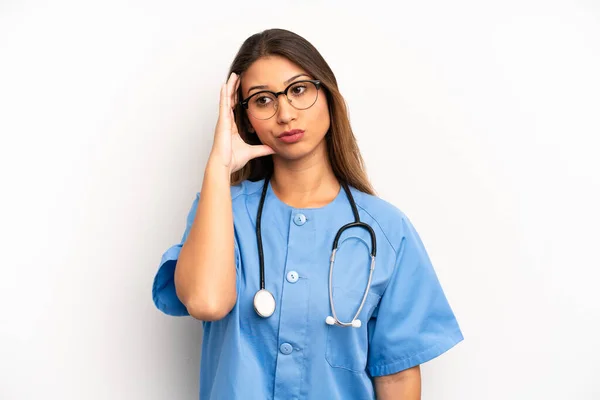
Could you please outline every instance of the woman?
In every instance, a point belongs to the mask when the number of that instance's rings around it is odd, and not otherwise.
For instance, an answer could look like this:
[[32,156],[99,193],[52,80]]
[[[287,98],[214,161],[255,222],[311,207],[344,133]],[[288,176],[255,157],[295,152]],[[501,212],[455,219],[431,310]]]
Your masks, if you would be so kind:
[[[420,365],[446,351],[464,339],[417,233],[408,219],[399,209],[375,196],[366,175],[335,76],[317,50],[303,38],[286,30],[273,29],[251,36],[243,44],[233,62],[228,81],[221,88],[219,117],[201,190],[193,202],[182,241],[165,252],[153,284],[153,296],[156,306],[167,315],[190,315],[204,322],[200,383],[200,399],[390,399],[420,399]],[[356,221],[338,234],[340,228]]]

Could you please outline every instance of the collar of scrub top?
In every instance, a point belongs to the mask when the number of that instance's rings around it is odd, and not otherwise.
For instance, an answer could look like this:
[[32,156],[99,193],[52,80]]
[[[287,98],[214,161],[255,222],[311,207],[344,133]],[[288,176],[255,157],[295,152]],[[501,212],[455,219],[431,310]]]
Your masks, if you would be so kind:
[[[341,184],[347,196],[353,212],[354,217],[354,221],[343,226],[338,230],[333,243],[329,269],[329,298],[332,315],[327,317],[325,322],[329,325],[336,325],[344,327],[352,327],[359,328],[362,324],[358,317],[363,308],[371,286],[372,276],[374,271],[377,246],[376,245],[376,236],[371,226],[360,221],[356,204],[347,184],[341,180]],[[336,253],[338,249],[338,243],[342,233],[346,230],[355,227],[359,227],[365,229],[369,232],[371,239],[371,257],[369,277],[364,292],[361,302],[355,314],[350,322],[343,322],[338,319],[335,309],[333,298],[333,271]],[[276,307],[276,303],[273,295],[265,288],[264,257],[261,230],[261,223],[262,213],[269,183],[270,177],[269,175],[265,179],[257,213],[256,224],[256,232],[260,270],[260,290],[254,295],[254,308],[257,314],[264,318],[270,317],[274,312]]]

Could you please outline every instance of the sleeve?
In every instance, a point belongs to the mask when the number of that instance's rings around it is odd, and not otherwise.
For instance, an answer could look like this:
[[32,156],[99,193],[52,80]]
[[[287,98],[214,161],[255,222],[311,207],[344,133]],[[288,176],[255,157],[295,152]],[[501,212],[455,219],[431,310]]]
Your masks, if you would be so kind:
[[[181,249],[187,238],[195,218],[197,208],[200,196],[198,192],[193,202],[187,217],[185,230],[180,243],[172,246],[163,253],[158,270],[154,278],[152,290],[152,295],[155,306],[165,314],[173,316],[188,316],[189,314],[185,306],[179,299],[176,293],[174,280],[174,276],[176,265]],[[235,256],[236,265],[239,261],[239,252],[236,238],[235,245]]]
[[434,270],[425,248],[418,234],[407,217],[403,215],[403,234],[393,273],[378,307],[374,313],[375,317],[369,321],[369,351],[367,369],[372,377],[392,374],[429,361],[447,351],[463,340],[463,335]]

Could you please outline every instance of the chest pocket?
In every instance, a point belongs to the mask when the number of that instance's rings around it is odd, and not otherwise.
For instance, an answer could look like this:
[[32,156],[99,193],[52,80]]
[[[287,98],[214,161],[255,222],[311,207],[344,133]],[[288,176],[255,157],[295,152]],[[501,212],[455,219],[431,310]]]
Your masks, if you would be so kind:
[[[361,328],[347,327],[332,325],[328,326],[325,358],[331,367],[346,369],[355,372],[363,372],[366,368],[368,349],[368,331],[367,324],[372,314],[380,299],[379,295],[369,291],[363,308],[358,317],[361,322]],[[337,316],[341,322],[350,322],[360,304],[364,291],[349,290],[339,287],[333,287],[333,300]]]

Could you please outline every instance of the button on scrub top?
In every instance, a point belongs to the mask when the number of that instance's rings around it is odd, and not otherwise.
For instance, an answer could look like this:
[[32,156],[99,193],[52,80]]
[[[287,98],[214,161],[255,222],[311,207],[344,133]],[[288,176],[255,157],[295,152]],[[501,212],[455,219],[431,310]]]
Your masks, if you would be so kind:
[[[371,288],[359,318],[362,322],[361,328],[329,326],[324,321],[331,313],[329,299],[329,262],[334,238],[339,228],[354,220],[348,198],[342,189],[332,202],[320,208],[295,209],[279,200],[269,184],[262,217],[262,234],[265,262],[265,286],[276,299],[276,310],[270,318],[260,318],[253,309],[253,297],[260,288],[259,263],[256,235],[256,215],[264,181],[245,181],[231,190],[234,221],[237,301],[230,313],[219,321],[203,322],[203,332],[200,379],[200,399],[375,399],[372,377],[391,374],[426,362],[444,353],[464,338],[418,234],[408,218],[396,207],[375,196],[363,193],[351,187],[362,221],[368,223],[376,232],[378,249]],[[342,233],[337,252],[333,276],[333,298],[338,317],[343,321],[351,320],[362,299],[370,268],[370,237],[365,229],[353,228]],[[153,284],[153,300],[159,310],[171,316],[185,316],[189,313],[175,294],[174,273],[179,253],[193,223],[200,194],[193,201],[181,242],[171,247],[164,253]]]

